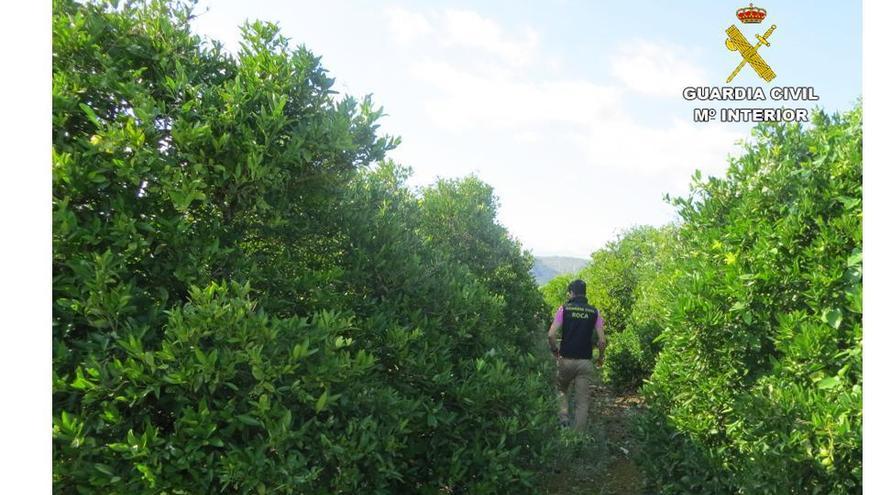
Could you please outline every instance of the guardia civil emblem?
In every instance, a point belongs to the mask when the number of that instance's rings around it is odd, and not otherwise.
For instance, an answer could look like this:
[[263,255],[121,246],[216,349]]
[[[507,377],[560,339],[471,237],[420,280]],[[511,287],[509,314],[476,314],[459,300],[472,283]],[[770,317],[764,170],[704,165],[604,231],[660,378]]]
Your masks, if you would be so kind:
[[[725,44],[729,50],[738,52],[742,59],[726,80],[728,84],[736,77],[747,63],[763,80],[769,82],[777,76],[772,69],[758,53],[758,49],[762,46],[770,46],[768,39],[773,33],[776,28],[775,23],[761,35],[756,33],[757,44],[752,45],[736,25],[731,25],[726,31],[727,37]],[[765,19],[767,14],[766,10],[749,4],[749,6],[737,10],[736,16],[744,25],[759,24]]]

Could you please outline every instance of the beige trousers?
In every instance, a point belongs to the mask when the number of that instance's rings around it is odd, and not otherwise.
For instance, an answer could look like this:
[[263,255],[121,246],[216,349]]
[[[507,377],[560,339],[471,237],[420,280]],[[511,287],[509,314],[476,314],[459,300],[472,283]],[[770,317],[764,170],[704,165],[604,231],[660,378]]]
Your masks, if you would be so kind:
[[584,431],[586,424],[589,405],[589,394],[588,377],[595,369],[592,360],[559,358],[557,362],[557,380],[560,414],[569,417],[569,408],[568,393],[570,384],[574,380],[575,406],[575,430]]

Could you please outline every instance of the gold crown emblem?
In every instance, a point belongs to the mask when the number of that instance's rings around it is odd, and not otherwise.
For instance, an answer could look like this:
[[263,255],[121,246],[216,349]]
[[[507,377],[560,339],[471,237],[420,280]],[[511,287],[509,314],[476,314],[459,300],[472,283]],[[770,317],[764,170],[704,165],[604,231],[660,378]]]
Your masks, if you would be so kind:
[[749,7],[740,8],[736,11],[736,15],[741,22],[749,24],[760,23],[763,21],[767,14],[766,10],[761,8],[755,7],[750,2]]

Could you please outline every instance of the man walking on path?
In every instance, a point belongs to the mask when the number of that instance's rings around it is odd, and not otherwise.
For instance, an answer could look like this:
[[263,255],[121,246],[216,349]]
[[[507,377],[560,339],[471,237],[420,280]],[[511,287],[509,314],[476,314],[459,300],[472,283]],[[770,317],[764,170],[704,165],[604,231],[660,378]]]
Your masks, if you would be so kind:
[[[559,308],[548,332],[549,347],[557,359],[557,385],[559,389],[560,419],[563,424],[569,424],[568,397],[569,384],[573,381],[575,386],[575,429],[581,431],[585,430],[589,401],[588,375],[595,370],[592,361],[594,330],[598,338],[599,355],[596,364],[601,367],[604,361],[606,341],[603,329],[603,321],[596,308],[589,305],[585,293],[586,285],[584,281],[578,279],[571,282],[568,287],[569,300]],[[560,327],[562,331],[562,344],[558,347],[556,336]]]

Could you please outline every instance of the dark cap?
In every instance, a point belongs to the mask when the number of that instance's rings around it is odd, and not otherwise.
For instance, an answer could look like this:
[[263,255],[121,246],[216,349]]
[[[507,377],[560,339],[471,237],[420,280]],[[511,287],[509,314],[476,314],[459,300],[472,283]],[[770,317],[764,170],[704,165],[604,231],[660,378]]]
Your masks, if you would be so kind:
[[586,285],[584,281],[580,279],[576,279],[571,282],[568,286],[568,291],[572,292],[576,296],[581,296],[585,295]]

